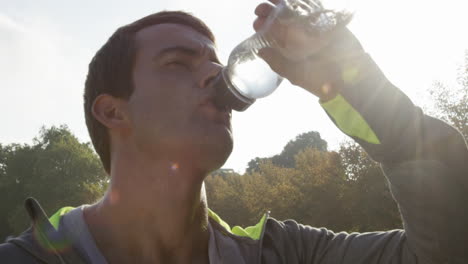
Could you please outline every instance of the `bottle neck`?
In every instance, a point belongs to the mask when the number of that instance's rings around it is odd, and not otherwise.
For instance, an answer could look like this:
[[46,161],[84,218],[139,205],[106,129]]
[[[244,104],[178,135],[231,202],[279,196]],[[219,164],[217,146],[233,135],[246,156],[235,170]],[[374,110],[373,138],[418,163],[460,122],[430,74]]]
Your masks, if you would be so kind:
[[235,87],[232,83],[227,75],[226,71],[229,71],[228,67],[225,67],[218,75],[214,81],[215,93],[215,104],[219,107],[228,107],[234,110],[239,111],[245,111],[249,106],[255,102],[255,99],[248,98],[240,93]]

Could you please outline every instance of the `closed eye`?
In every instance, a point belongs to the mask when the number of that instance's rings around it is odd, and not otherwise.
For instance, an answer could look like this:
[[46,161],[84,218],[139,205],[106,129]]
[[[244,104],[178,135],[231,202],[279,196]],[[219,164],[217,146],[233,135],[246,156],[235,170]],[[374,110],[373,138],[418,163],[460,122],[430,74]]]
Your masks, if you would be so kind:
[[186,63],[181,61],[170,61],[165,64],[167,65],[186,65]]
[[184,67],[185,68],[190,68],[190,67],[189,63],[183,60],[171,60],[165,63],[166,68],[167,67],[174,68]]

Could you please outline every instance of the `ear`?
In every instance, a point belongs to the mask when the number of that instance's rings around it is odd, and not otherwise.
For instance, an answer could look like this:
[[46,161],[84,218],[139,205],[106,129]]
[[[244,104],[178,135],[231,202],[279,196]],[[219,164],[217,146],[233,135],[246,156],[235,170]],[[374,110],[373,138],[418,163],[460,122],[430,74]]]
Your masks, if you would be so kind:
[[94,101],[92,108],[92,113],[95,118],[103,125],[108,128],[121,128],[127,126],[128,120],[126,113],[126,101],[112,96],[107,94],[100,94]]

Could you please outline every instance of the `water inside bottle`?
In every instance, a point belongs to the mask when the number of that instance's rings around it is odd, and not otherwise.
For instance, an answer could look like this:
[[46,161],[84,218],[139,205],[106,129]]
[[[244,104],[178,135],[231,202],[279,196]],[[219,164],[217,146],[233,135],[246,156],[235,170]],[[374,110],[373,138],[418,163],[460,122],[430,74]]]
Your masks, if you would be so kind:
[[258,51],[263,48],[273,45],[259,35],[254,35],[236,47],[232,53],[234,55],[229,58],[230,72],[229,70],[230,79],[237,89],[243,96],[254,99],[258,99],[269,95],[278,87],[282,80],[280,76],[272,70],[268,64],[264,60],[258,56]]

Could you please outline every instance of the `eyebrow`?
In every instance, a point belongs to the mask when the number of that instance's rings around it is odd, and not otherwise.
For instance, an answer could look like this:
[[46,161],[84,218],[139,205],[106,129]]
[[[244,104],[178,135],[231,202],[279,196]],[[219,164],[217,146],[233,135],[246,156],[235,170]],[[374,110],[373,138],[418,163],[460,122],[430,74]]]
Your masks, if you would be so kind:
[[[163,49],[156,54],[153,58],[154,61],[158,60],[161,57],[167,54],[174,53],[181,53],[193,57],[202,55],[200,51],[197,49],[185,46],[172,46]],[[220,64],[220,62],[214,51],[210,51],[210,60],[211,60],[219,64]]]

